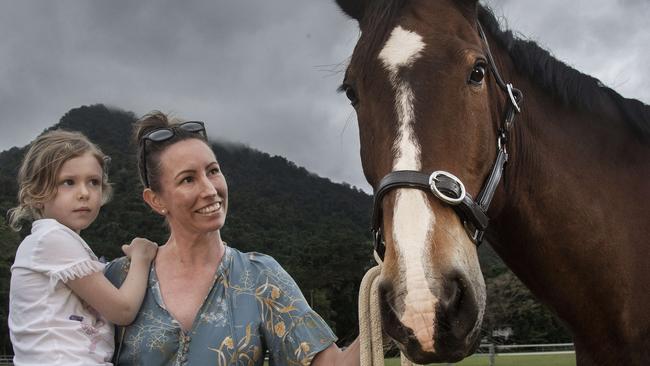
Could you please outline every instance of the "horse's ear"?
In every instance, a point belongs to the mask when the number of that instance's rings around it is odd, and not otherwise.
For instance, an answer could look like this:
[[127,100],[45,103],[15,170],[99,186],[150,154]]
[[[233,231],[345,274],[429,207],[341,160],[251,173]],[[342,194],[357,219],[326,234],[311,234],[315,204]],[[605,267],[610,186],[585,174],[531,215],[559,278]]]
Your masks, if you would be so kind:
[[349,16],[359,21],[361,20],[363,16],[369,1],[373,0],[336,0],[337,3],[341,10]]

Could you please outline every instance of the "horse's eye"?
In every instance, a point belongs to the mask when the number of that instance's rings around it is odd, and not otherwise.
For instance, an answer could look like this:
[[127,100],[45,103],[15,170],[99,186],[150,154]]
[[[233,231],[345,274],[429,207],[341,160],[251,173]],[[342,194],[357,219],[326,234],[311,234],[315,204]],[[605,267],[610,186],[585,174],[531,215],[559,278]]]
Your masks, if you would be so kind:
[[345,92],[346,96],[349,100],[352,106],[355,106],[359,101],[355,91],[353,87],[349,85],[345,84],[344,84],[338,89],[341,91]]
[[470,83],[476,85],[480,85],[482,82],[485,76],[486,71],[485,67],[486,66],[482,64],[478,64],[476,65],[475,65],[470,75],[469,80]]

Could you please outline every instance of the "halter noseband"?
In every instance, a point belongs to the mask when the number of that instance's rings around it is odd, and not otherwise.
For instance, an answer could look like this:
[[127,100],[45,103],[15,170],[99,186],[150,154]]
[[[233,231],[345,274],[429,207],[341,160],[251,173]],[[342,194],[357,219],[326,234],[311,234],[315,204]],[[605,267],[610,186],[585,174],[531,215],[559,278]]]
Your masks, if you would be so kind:
[[488,209],[502,176],[503,170],[508,158],[506,146],[515,115],[521,111],[520,107],[523,97],[522,92],[503,80],[497,68],[481,25],[477,23],[480,36],[485,45],[488,64],[498,85],[508,95],[508,106],[502,126],[498,129],[497,150],[497,156],[491,171],[475,201],[465,190],[463,183],[453,174],[443,171],[436,171],[430,174],[409,170],[394,171],[383,177],[374,193],[374,199],[372,221],[372,228],[375,250],[378,256],[383,260],[385,252],[381,229],[382,209],[381,205],[384,196],[390,191],[396,188],[415,188],[430,192],[443,202],[451,206],[461,219],[470,238],[478,246],[482,241],[486,230],[489,224]]

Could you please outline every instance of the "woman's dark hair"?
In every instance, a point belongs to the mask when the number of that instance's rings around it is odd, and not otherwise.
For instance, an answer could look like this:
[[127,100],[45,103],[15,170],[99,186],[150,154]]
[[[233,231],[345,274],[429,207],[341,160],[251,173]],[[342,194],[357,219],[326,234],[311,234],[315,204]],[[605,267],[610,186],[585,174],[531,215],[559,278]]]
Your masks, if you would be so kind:
[[[139,119],[133,126],[133,142],[137,148],[137,164],[141,183],[146,188],[146,181],[150,182],[148,187],[157,192],[161,191],[160,176],[161,178],[161,166],[160,155],[167,147],[183,140],[192,139],[198,139],[208,144],[203,135],[175,128],[173,137],[163,141],[143,141],[143,138],[149,133],[156,130],[166,128],[173,128],[184,121],[176,118],[171,118],[166,114],[159,111],[152,111]],[[143,163],[146,163],[146,168],[147,176],[145,181]],[[144,146],[146,142],[146,162],[144,162]]]

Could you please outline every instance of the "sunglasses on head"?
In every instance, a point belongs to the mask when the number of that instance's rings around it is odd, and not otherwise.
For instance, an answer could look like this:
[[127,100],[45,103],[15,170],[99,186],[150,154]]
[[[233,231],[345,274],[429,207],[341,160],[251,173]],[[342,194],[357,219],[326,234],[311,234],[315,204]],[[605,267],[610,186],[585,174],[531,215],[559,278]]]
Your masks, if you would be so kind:
[[147,133],[141,138],[141,142],[143,151],[142,156],[143,179],[145,184],[145,188],[149,188],[150,186],[148,179],[146,160],[146,149],[147,141],[156,142],[163,142],[169,140],[175,136],[178,131],[200,134],[207,141],[207,134],[205,128],[204,123],[200,121],[189,121],[177,125],[166,127],[156,129]]

